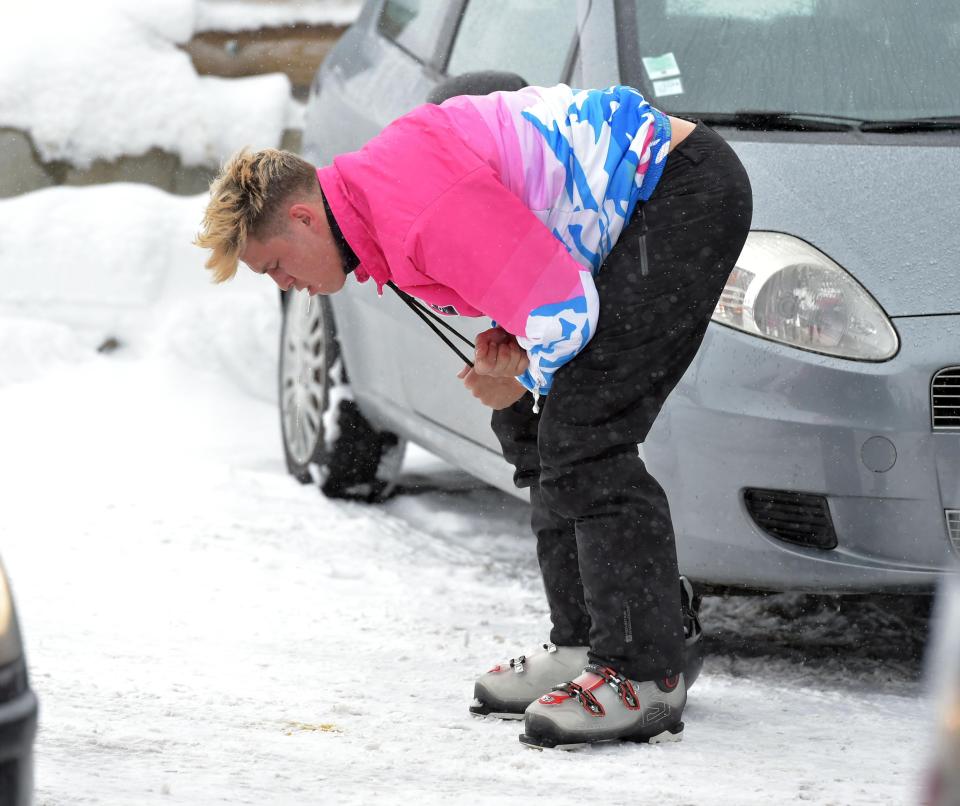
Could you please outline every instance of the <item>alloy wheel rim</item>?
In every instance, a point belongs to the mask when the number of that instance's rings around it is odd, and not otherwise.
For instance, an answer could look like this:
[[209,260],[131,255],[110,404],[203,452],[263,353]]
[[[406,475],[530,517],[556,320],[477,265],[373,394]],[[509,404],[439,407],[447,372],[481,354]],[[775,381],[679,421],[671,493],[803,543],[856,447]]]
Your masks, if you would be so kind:
[[298,465],[306,465],[315,455],[318,442],[323,436],[323,417],[328,377],[326,337],[322,304],[305,292],[290,292],[284,326],[284,337],[281,354],[281,409],[285,444],[291,457]]

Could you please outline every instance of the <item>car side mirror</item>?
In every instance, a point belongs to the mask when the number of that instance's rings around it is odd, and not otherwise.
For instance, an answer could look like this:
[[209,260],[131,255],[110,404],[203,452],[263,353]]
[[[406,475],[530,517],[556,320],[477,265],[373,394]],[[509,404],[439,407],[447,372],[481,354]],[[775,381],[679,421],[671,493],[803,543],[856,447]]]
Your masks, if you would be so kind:
[[426,98],[428,103],[439,104],[448,99],[460,95],[484,95],[497,91],[515,91],[527,86],[528,82],[517,74],[503,71],[476,71],[449,78],[436,85]]

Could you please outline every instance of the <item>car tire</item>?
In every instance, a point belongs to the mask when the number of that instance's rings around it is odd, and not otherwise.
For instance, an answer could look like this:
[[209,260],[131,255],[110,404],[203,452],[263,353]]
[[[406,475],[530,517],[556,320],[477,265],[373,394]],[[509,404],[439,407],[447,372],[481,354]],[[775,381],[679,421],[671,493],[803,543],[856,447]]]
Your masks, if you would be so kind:
[[681,604],[685,642],[684,651],[684,661],[685,683],[688,689],[693,685],[700,675],[703,666],[705,653],[704,642],[704,635],[699,616],[702,600],[702,596],[685,576],[681,576]]
[[329,497],[375,502],[385,500],[394,489],[402,461],[405,443],[394,434],[376,429],[362,414],[353,399],[336,335],[331,305],[325,297],[309,295],[303,292],[287,292],[282,295],[282,320],[279,365],[279,407],[282,441],[287,469],[301,483],[319,482],[322,492]]

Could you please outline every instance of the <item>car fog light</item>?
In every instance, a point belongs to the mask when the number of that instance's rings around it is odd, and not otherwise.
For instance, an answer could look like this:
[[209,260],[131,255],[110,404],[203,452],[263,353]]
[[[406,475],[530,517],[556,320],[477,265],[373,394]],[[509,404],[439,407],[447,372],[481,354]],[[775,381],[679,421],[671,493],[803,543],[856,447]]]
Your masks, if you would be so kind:
[[829,550],[837,547],[838,541],[826,497],[821,495],[782,490],[746,488],[743,493],[744,503],[753,521],[766,533],[785,542],[808,547]]
[[751,232],[726,285],[713,315],[714,321],[754,335],[806,350],[855,360],[882,361],[895,356],[899,346],[897,334],[890,320],[880,306],[849,273],[817,249],[793,236],[772,232]]

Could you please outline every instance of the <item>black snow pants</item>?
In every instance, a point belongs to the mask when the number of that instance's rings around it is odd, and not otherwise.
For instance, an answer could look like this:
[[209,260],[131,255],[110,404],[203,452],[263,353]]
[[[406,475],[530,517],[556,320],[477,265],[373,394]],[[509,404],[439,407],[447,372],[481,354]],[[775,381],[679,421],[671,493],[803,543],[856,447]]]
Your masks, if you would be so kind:
[[694,131],[671,152],[652,198],[639,205],[595,279],[599,297],[599,319],[593,340],[556,374],[549,395],[540,399],[541,413],[534,413],[530,394],[508,409],[493,412],[492,425],[508,461],[514,465],[516,486],[530,488],[533,530],[552,621],[551,642],[560,645],[590,645],[590,660],[608,665],[636,680],[652,680],[682,671],[683,637],[675,539],[667,497],[637,452],[667,398],[694,358],[725,284],[746,239],[752,215],[751,187],[745,171],[732,149],[715,132],[698,122]]

